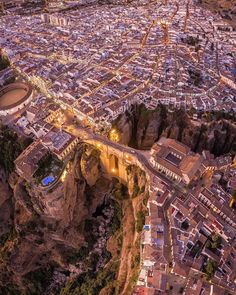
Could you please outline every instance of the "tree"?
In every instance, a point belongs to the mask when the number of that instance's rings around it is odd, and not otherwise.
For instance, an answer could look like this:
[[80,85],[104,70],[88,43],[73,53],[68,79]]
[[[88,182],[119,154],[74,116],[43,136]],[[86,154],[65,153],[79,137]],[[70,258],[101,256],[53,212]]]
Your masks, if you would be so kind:
[[212,238],[212,242],[211,245],[212,249],[215,249],[220,247],[222,240],[221,236],[220,236],[217,234],[213,234]]
[[133,198],[137,197],[140,192],[140,189],[137,183],[134,183],[132,197]]
[[232,197],[232,198],[235,204],[236,204],[236,189],[234,192],[233,190]]
[[114,193],[116,199],[121,200],[126,199],[128,195],[127,194],[127,187],[121,183],[119,182],[118,182],[115,184]]
[[23,146],[21,145],[20,140],[15,132],[11,130],[6,126],[0,124],[0,164],[4,169],[5,171],[9,173],[13,171],[14,169],[14,161],[22,151],[23,150]]
[[1,53],[1,50],[0,52],[0,70],[2,70],[10,66],[10,61],[7,56]]
[[136,227],[137,232],[141,232],[145,223],[145,213],[144,211],[141,211],[137,212]]
[[207,263],[206,270],[205,268],[207,279],[208,280],[210,280],[214,275],[215,271],[217,267],[217,263],[214,261],[209,259]]

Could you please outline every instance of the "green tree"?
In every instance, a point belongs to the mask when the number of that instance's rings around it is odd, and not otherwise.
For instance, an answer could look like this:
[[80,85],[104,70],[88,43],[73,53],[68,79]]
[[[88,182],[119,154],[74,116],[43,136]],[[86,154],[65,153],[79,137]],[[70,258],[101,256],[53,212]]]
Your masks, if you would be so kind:
[[220,247],[222,240],[221,236],[220,236],[217,234],[213,234],[212,237],[212,241],[211,245],[212,249],[215,249]]
[[205,271],[206,271],[207,280],[209,280],[213,277],[217,267],[217,263],[214,261],[209,259],[207,263]]
[[11,130],[6,126],[0,124],[0,165],[4,168],[6,172],[11,173],[14,169],[14,161],[22,151],[25,147],[20,140],[15,132]]
[[1,50],[0,53],[0,71],[10,66],[10,61],[7,56],[1,53]]

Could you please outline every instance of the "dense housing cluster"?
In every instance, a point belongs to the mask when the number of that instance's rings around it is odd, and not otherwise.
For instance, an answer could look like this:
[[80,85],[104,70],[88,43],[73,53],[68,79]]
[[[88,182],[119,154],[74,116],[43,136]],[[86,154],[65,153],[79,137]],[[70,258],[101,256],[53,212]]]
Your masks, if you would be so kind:
[[0,27],[1,37],[1,44],[5,49],[17,70],[40,89],[46,96],[54,98],[60,105],[71,109],[80,119],[85,119],[91,124],[106,124],[128,109],[133,102],[142,102],[149,108],[155,108],[160,102],[169,105],[187,108],[193,107],[199,110],[224,110],[229,111],[235,108],[235,64],[234,60],[235,32],[228,24],[212,14],[193,5],[189,5],[187,1],[182,1],[177,4],[172,2],[165,4],[132,6],[96,7],[54,14],[46,14],[27,16],[7,15],[3,17]]

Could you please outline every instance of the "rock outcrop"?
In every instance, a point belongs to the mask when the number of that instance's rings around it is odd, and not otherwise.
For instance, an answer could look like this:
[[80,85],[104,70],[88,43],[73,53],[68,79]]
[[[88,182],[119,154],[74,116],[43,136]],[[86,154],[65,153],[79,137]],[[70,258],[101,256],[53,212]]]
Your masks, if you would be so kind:
[[12,192],[6,180],[6,176],[3,170],[1,168],[0,170],[0,237],[2,237],[8,233],[11,229],[13,224],[13,213],[14,215],[13,205]]
[[172,111],[168,111],[165,107],[161,105],[154,110],[147,110],[144,105],[135,105],[130,111],[123,114],[112,124],[120,132],[120,142],[139,149],[150,149],[153,144],[162,136],[173,138],[178,140],[191,147],[192,150],[196,152],[201,152],[205,149],[208,150],[216,156],[236,151],[236,126],[234,121],[223,119],[212,120],[208,122],[207,120],[195,121],[182,109]]
[[[75,154],[73,162],[71,165],[70,171],[65,181],[64,186],[64,201],[63,208],[65,212],[63,220],[63,223],[66,224],[73,222],[79,223],[84,220],[86,216],[90,213],[92,214],[91,209],[91,203],[88,207],[89,199],[88,201],[89,196],[85,193],[89,190],[88,186],[91,187],[95,185],[101,175],[100,170],[100,163],[99,152],[92,147],[84,144],[85,145],[80,146]],[[98,203],[95,196],[93,200],[96,204]]]
[[146,209],[147,211],[146,204],[145,206],[148,196],[148,187],[145,172],[138,167],[133,165],[129,165],[127,169],[128,177],[127,181],[128,197],[124,199],[122,203],[123,213],[122,223],[123,229],[123,242],[121,252],[120,264],[117,279],[117,285],[116,289],[115,294],[128,295],[132,294],[132,289],[134,282],[137,277],[139,269],[140,245],[140,236],[142,227],[144,220],[140,221],[138,216],[142,215],[145,219]]
[[101,174],[100,165],[100,158],[99,160],[100,155],[98,151],[91,147],[87,146],[83,153],[81,159],[81,171],[83,176],[87,183],[90,187],[94,185],[97,181]]
[[[13,173],[8,177],[1,169],[0,174],[0,219],[1,223],[0,230],[0,255],[4,269],[0,269],[1,288],[4,292],[12,294],[13,290],[8,284],[15,287],[19,292],[29,292],[29,290],[38,294],[44,294],[45,289],[40,289],[44,283],[37,276],[37,272],[50,277],[50,282],[58,286],[57,277],[65,276],[60,271],[69,271],[77,272],[77,268],[69,265],[67,261],[68,256],[72,251],[76,251],[84,244],[84,221],[92,216],[98,206],[102,204],[106,193],[110,190],[109,182],[104,180],[100,172],[100,163],[99,152],[92,147],[86,144],[82,144],[78,146],[73,159],[68,165],[68,173],[64,183],[58,184],[53,190],[45,191],[41,191],[26,182]],[[56,284],[51,277],[55,270],[60,273],[56,276]],[[1,277],[5,269],[6,274],[4,278]],[[46,294],[59,294],[51,291]]]

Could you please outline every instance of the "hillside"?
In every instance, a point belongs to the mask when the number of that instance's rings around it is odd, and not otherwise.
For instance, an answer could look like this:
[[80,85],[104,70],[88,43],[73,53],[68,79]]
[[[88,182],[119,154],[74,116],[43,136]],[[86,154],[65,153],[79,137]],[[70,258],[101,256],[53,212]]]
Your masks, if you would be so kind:
[[1,221],[0,234],[0,294],[27,294],[70,295],[75,294],[86,295],[107,294],[129,294],[137,276],[139,268],[139,239],[144,219],[145,207],[143,203],[147,196],[146,180],[145,175],[140,169],[135,166],[130,167],[127,187],[116,180],[111,180],[104,178],[101,170],[100,155],[98,151],[89,145],[81,143],[78,146],[73,158],[68,165],[68,173],[64,182],[56,186],[53,190],[43,191],[19,178],[15,172],[7,173],[1,165],[0,172],[0,217]]
[[208,9],[214,13],[219,13],[224,20],[225,20],[236,29],[236,1],[234,0],[199,0],[198,2],[201,6],[202,7]]

